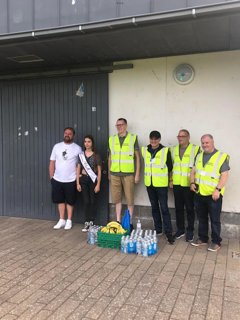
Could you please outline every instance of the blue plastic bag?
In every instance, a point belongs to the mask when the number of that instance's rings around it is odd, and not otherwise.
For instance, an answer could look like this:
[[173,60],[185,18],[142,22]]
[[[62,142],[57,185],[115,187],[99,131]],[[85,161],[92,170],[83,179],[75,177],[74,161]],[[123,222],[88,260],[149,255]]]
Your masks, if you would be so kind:
[[124,215],[122,219],[122,220],[121,224],[124,229],[129,231],[130,233],[130,215],[129,210],[125,210]]

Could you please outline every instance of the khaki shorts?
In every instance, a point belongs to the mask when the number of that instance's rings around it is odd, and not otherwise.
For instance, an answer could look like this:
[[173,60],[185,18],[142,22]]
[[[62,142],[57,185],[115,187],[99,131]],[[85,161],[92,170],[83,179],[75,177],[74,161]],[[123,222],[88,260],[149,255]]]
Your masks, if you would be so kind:
[[123,202],[122,201],[122,196],[123,190],[128,205],[133,207],[134,203],[134,187],[135,183],[134,179],[134,175],[124,176],[117,176],[111,175],[111,191],[112,201],[114,204]]

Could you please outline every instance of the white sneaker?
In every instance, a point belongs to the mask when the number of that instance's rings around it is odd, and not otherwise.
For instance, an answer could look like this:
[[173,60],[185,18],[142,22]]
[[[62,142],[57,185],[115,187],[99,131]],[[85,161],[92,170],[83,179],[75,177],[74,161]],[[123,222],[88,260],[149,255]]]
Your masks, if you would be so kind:
[[82,232],[87,232],[90,226],[90,223],[86,221],[84,224],[84,229],[83,227]]
[[90,221],[89,223],[89,227],[92,227],[94,225],[93,221]]
[[67,219],[64,229],[66,230],[70,230],[72,227],[72,221],[68,219]]
[[57,224],[52,228],[55,229],[57,230],[65,227],[66,221],[64,219],[60,219]]

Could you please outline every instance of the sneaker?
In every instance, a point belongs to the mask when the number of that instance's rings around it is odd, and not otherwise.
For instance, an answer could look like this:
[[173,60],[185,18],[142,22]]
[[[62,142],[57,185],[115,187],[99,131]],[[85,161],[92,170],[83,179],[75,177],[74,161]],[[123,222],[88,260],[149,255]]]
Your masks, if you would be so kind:
[[169,244],[173,245],[171,244],[174,244],[175,240],[173,235],[171,234],[166,234],[167,240],[169,243]]
[[92,227],[94,224],[94,222],[92,221],[89,222],[89,227]]
[[208,251],[214,252],[218,251],[221,247],[221,246],[215,243],[211,242],[210,246],[208,247]]
[[157,229],[159,228],[155,229],[156,235],[161,236],[163,233],[162,228]]
[[193,240],[193,233],[191,232],[187,232],[186,237],[186,242],[192,242]]
[[185,236],[185,232],[179,231],[177,231],[174,236],[175,239],[177,240]]
[[54,225],[53,229],[57,230],[65,227],[66,221],[64,219],[60,219],[56,225]]
[[192,245],[197,247],[207,245],[207,242],[203,242],[202,240],[198,239],[194,242],[191,242],[191,246]]
[[72,221],[68,219],[67,219],[64,229],[66,230],[70,230],[72,227]]
[[90,226],[90,223],[86,221],[84,224],[84,229],[83,227],[82,232],[87,232]]

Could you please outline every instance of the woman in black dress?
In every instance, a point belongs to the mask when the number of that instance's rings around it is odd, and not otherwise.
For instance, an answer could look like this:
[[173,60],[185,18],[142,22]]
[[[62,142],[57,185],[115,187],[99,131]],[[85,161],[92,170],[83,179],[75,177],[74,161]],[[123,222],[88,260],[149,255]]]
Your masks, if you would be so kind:
[[95,153],[94,142],[94,138],[90,135],[86,135],[84,138],[84,151],[79,156],[79,162],[77,166],[77,175],[76,182],[78,191],[82,192],[83,206],[85,217],[85,224],[82,230],[84,232],[88,231],[89,227],[94,224],[94,222],[96,215],[96,209],[97,195],[100,191],[101,175],[101,159],[99,155]]

